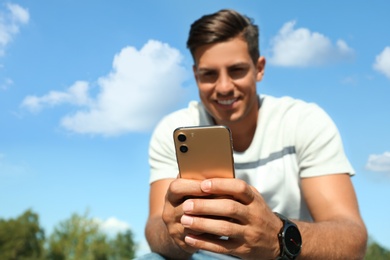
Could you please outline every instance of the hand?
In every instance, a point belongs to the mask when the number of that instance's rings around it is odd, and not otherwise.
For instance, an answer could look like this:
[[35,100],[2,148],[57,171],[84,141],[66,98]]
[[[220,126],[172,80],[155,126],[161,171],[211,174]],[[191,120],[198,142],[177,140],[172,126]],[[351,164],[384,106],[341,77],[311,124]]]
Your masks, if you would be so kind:
[[[202,249],[218,253],[234,255],[244,259],[275,259],[280,253],[280,249],[277,235],[283,225],[280,219],[271,211],[258,191],[253,187],[241,180],[235,179],[209,179],[201,182],[198,191],[196,185],[192,188],[199,194],[205,194],[222,195],[213,199],[195,198],[187,199],[183,204],[181,209],[177,212],[176,217],[179,217],[184,210],[184,214],[181,218],[181,224],[187,231],[181,235],[180,240],[184,239],[185,243],[191,248]],[[218,239],[220,236],[228,237],[228,240]]]
[[167,191],[165,198],[165,202],[162,215],[163,220],[171,237],[177,245],[187,252],[192,254],[198,250],[198,249],[191,246],[184,242],[184,239],[190,231],[192,235],[193,234],[200,234],[200,233],[189,229],[184,227],[180,222],[180,220],[184,213],[182,205],[185,200],[190,197],[200,197],[208,195],[203,192],[200,187],[201,181],[195,180],[191,180],[179,178],[173,181],[172,181]]

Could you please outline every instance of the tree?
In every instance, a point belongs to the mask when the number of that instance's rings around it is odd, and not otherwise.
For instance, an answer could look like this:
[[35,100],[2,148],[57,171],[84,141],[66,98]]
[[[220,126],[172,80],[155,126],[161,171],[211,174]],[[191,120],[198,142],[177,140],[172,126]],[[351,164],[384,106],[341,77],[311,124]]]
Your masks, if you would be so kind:
[[22,215],[15,219],[4,220],[0,218],[0,259],[7,259],[11,260],[16,259],[43,259],[44,254],[44,250],[43,246],[45,238],[43,229],[39,226],[39,215],[27,209]]
[[55,260],[81,260],[113,260],[130,259],[134,258],[135,252],[135,246],[133,241],[132,234],[129,230],[122,234],[123,233],[118,234],[115,239],[111,240],[103,233],[99,229],[98,223],[94,220],[89,218],[87,214],[83,216],[73,214],[70,219],[62,222],[55,228],[48,241],[48,258]]
[[45,259],[56,260],[114,260],[133,259],[135,255],[136,246],[133,240],[133,236],[130,230],[117,234],[115,238],[108,238],[99,228],[98,222],[88,217],[87,213],[82,216],[74,214],[68,219],[58,224],[54,229],[48,240],[45,240],[44,232],[39,223],[39,216],[30,210],[28,210],[15,219],[4,220],[0,218],[0,259],[11,260],[41,260]]
[[367,251],[364,259],[367,260],[389,260],[390,258],[390,251],[381,246],[377,243],[373,241],[371,242],[370,242],[367,248]]
[[136,245],[133,241],[133,236],[131,231],[127,230],[126,232],[122,233],[118,233],[115,239],[111,242],[112,252],[112,259],[114,260],[118,260],[131,259],[135,258]]
[[55,228],[48,241],[48,255],[50,259],[57,260],[87,259],[108,259],[106,253],[108,249],[105,235],[99,232],[98,224],[91,219],[88,219],[87,215],[81,216],[77,214],[73,214],[70,219],[62,222]]

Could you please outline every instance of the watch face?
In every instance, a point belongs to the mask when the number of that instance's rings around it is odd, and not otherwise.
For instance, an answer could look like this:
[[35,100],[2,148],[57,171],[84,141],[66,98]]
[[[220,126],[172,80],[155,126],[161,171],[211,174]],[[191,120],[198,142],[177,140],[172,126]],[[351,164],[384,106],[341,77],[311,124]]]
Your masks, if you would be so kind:
[[285,237],[284,242],[285,240],[285,245],[290,254],[295,255],[296,255],[300,252],[301,248],[302,241],[300,233],[298,229],[294,226],[290,226],[286,229],[285,233]]

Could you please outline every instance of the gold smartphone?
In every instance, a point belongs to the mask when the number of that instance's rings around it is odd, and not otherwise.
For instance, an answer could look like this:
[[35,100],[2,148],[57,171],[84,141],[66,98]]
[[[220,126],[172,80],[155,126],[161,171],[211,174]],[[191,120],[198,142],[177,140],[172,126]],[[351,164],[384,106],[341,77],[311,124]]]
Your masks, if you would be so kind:
[[225,126],[218,126],[207,126],[181,127],[174,130],[174,140],[176,155],[180,176],[182,178],[201,180],[211,178],[235,178],[232,139],[231,132],[229,128]]

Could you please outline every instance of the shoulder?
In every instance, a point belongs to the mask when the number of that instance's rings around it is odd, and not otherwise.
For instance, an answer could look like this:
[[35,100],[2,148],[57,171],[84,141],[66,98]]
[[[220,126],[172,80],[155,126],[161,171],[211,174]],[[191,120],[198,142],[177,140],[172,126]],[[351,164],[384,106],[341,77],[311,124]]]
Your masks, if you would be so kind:
[[153,132],[153,139],[165,139],[169,135],[170,138],[174,130],[179,127],[188,126],[204,125],[211,124],[211,119],[205,110],[201,102],[195,101],[191,101],[188,105],[188,107],[175,111],[163,117],[160,121],[155,128]]
[[201,102],[195,101],[191,101],[188,105],[188,107],[180,109],[169,114],[163,117],[157,125],[156,130],[162,127],[175,128],[185,126],[191,126],[203,124],[207,124],[209,120],[208,115],[203,106]]
[[173,133],[176,128],[183,126],[190,126],[199,125],[207,121],[207,114],[200,102],[193,101],[189,103],[188,108],[184,108],[171,113],[162,118],[155,128],[150,141],[149,148],[149,161],[151,169],[150,182],[166,178],[175,178],[178,172],[173,140]]
[[262,104],[261,109],[269,110],[274,111],[280,111],[301,110],[309,110],[315,108],[315,109],[320,108],[317,104],[313,103],[307,102],[303,100],[290,97],[289,96],[277,97],[266,95],[262,95],[261,98],[261,102]]
[[320,106],[315,103],[303,101],[303,100],[290,97],[286,96],[282,97],[275,97],[267,95],[263,95],[261,98],[261,103],[260,114],[263,121],[281,121],[287,123],[296,125],[297,124],[301,125],[306,123],[313,124],[317,122],[325,119],[327,122],[330,119],[327,114]]

